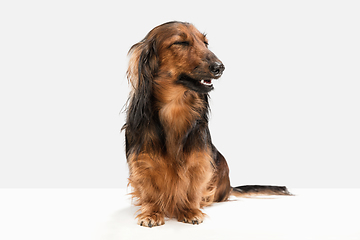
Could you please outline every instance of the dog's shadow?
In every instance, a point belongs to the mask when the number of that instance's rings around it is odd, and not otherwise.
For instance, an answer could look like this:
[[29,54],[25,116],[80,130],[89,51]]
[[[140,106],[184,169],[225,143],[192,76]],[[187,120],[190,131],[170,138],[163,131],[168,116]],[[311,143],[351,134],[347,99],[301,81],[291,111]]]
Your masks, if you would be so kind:
[[193,237],[198,236],[201,240],[201,235],[204,230],[202,224],[194,226],[190,224],[185,224],[178,221],[174,219],[170,219],[166,218],[165,225],[158,227],[148,228],[139,226],[135,218],[137,213],[138,213],[139,207],[132,206],[128,206],[111,214],[101,230],[101,236],[97,239],[106,240],[124,240],[145,239],[149,240],[154,239],[158,240],[161,239],[181,239],[188,238],[189,235]]
[[116,211],[112,214],[111,214],[101,230],[101,239],[107,240],[124,239],[130,239],[130,236],[131,232],[135,232],[139,230],[140,229],[133,229],[137,227],[139,228],[136,223],[135,217],[138,210],[138,208],[134,206],[129,206],[127,207]]

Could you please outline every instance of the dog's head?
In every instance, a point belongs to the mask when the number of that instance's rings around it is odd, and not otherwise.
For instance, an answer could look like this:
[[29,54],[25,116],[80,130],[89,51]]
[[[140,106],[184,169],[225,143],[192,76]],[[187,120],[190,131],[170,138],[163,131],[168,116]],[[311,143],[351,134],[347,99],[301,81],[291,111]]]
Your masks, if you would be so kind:
[[[208,41],[205,35],[201,33],[192,25],[188,23],[178,22],[169,22],[156,27],[148,33],[146,37],[140,42],[136,44],[130,49],[129,54],[131,54],[128,71],[128,77],[134,89],[141,88],[151,88],[152,82],[155,78],[166,78],[170,80],[175,84],[180,84],[191,90],[200,93],[207,93],[213,89],[212,80],[217,79],[221,76],[225,68],[221,61],[208,48]],[[145,91],[150,89],[143,89]]]

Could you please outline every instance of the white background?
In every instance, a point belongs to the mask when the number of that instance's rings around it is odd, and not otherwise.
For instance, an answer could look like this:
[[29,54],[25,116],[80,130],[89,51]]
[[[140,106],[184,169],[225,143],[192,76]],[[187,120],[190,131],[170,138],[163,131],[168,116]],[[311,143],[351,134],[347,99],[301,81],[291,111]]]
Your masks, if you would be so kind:
[[208,34],[210,49],[222,60],[226,67],[224,75],[216,84],[211,96],[212,110],[210,128],[215,145],[226,157],[230,167],[232,184],[279,184],[291,187],[360,187],[358,170],[360,154],[360,4],[356,1],[165,1],[9,1],[0,2],[0,187],[126,187],[128,173],[124,151],[124,134],[119,132],[126,116],[120,112],[126,101],[129,90],[125,76],[128,49],[143,38],[152,28],[167,21],[176,20],[191,22],[201,31]]

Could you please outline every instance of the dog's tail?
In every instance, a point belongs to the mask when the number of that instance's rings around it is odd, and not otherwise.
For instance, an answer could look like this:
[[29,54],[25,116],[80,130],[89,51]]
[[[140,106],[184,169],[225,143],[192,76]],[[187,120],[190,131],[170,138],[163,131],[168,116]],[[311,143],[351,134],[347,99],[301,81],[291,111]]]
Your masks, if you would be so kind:
[[231,193],[230,194],[235,196],[238,197],[251,197],[255,196],[274,195],[282,195],[291,196],[294,194],[291,194],[285,186],[278,186],[258,185],[243,185],[245,186],[232,187]]

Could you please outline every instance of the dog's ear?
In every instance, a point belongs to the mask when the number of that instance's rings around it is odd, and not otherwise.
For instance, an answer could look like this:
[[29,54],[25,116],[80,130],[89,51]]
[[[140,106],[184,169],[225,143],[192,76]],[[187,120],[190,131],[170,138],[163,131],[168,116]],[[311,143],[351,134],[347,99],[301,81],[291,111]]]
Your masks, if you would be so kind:
[[132,89],[130,94],[126,127],[136,131],[141,134],[143,134],[141,130],[148,126],[151,120],[153,112],[151,104],[153,79],[158,69],[158,58],[155,39],[144,38],[144,40],[132,46],[129,52],[130,58],[127,73],[128,80],[131,85]]
[[129,64],[127,72],[127,76],[128,80],[132,87],[132,92],[137,90],[141,85],[142,83],[146,84],[146,81],[152,80],[152,79],[158,68],[158,57],[157,53],[156,42],[154,38],[150,39],[146,38],[140,42],[133,45],[130,49],[128,54],[130,57]]

